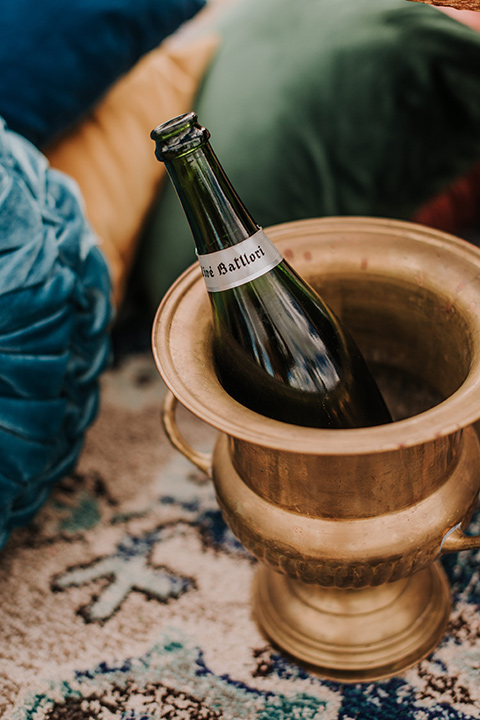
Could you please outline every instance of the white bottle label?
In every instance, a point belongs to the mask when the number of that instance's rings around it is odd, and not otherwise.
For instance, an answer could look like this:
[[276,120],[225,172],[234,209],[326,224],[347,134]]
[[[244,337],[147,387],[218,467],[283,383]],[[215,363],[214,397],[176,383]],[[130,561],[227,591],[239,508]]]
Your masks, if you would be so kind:
[[235,245],[212,253],[197,255],[208,292],[220,292],[250,282],[271,270],[284,259],[276,247],[261,228],[257,233]]

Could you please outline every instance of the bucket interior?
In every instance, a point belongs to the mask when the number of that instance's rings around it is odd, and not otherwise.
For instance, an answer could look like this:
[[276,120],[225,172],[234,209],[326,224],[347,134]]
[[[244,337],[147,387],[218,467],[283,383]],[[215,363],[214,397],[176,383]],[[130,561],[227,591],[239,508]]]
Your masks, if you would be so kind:
[[466,316],[441,289],[425,287],[413,282],[397,281],[393,275],[364,278],[360,273],[349,275],[310,276],[306,278],[342,320],[358,344],[382,392],[395,420],[407,418],[436,406],[460,388],[469,374],[472,362],[472,340]]

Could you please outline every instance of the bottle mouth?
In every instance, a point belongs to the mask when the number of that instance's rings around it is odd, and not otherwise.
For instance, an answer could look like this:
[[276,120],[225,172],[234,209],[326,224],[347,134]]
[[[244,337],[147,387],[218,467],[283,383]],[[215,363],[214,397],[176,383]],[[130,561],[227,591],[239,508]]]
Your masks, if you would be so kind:
[[151,138],[155,141],[156,145],[155,154],[158,160],[163,161],[182,156],[204,144],[208,141],[210,135],[209,131],[198,123],[198,119],[196,113],[192,111],[178,116],[159,125],[151,132]]

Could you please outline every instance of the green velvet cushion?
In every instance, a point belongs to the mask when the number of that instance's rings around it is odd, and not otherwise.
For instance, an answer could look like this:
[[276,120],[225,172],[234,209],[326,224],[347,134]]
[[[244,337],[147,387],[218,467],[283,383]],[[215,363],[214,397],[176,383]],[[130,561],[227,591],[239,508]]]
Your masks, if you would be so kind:
[[[237,190],[258,223],[264,226],[303,218],[330,215],[368,215],[408,219],[421,204],[480,158],[480,35],[431,6],[399,0],[240,0],[217,22],[223,42],[205,78],[194,107],[201,123],[210,129],[212,145]],[[143,272],[154,304],[158,301],[171,282],[194,258],[192,237],[169,181],[160,196],[143,248]]]

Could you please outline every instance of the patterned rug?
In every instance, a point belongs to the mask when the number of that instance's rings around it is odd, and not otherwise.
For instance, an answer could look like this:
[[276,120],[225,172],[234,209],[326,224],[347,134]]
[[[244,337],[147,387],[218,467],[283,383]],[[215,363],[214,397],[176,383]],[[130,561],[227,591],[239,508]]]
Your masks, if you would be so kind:
[[[9,720],[150,720],[154,718],[184,720],[415,720],[480,718],[480,555],[474,552],[447,557],[444,564],[452,584],[454,604],[447,635],[431,657],[397,677],[375,683],[347,685],[325,681],[301,668],[273,649],[259,631],[251,615],[250,592],[255,563],[223,524],[210,482],[169,445],[160,424],[160,406],[165,390],[148,352],[128,358],[104,377],[101,414],[89,434],[76,472],[60,483],[31,526],[15,532],[0,556],[0,716]],[[211,447],[212,432],[183,410],[178,419],[186,436],[201,450]],[[480,528],[478,516],[473,525]]]

